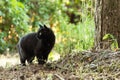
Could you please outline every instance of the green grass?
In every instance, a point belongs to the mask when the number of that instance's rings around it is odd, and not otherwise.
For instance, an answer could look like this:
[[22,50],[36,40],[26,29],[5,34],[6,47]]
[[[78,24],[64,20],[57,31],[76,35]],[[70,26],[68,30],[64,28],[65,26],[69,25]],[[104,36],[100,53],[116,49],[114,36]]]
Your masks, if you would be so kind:
[[[81,22],[76,25],[72,24],[68,24],[67,22],[63,22],[60,26],[60,30],[57,34],[56,37],[57,35],[57,39],[58,39],[59,36],[59,40],[60,41],[56,43],[56,45],[55,50],[59,52],[60,53],[64,53],[62,54],[67,53],[69,53],[73,50],[86,50],[90,49],[93,45],[94,39],[94,26],[95,28],[94,24],[94,20],[89,18],[85,18],[87,19],[83,22]],[[56,40],[57,42],[58,40]]]

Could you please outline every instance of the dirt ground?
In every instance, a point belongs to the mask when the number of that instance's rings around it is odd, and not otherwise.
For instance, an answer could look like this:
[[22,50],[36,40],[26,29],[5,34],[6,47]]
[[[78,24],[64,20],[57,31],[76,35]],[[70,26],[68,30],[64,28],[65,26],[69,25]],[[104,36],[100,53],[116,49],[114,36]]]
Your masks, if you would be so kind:
[[[103,51],[99,51],[97,52],[85,51],[82,52],[78,51],[73,51],[73,52],[68,54],[59,60],[51,63],[48,63],[44,65],[39,65],[35,63],[31,65],[23,66],[22,66],[18,64],[15,65],[15,63],[13,66],[5,68],[4,67],[0,67],[0,80],[120,80],[120,51],[115,52],[107,50]],[[1,61],[0,64],[2,63]]]

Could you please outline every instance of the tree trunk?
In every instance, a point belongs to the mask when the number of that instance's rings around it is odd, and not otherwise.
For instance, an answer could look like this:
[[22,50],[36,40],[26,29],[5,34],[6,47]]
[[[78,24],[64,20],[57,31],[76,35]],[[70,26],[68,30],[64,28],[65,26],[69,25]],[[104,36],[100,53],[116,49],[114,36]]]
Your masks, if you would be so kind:
[[120,0],[95,0],[95,48],[98,49],[106,49],[106,45],[107,46],[111,43],[108,43],[106,44],[103,39],[103,37],[106,35],[104,34],[108,34],[108,33],[112,35],[117,39],[118,43],[118,47],[120,48]]

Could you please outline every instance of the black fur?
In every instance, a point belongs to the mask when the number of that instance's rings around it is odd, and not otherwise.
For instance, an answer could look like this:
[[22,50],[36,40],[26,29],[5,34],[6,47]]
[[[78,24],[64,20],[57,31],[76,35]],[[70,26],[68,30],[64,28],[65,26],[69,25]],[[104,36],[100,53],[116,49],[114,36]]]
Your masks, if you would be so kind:
[[39,32],[31,33],[30,33],[22,37],[19,41],[17,45],[20,57],[21,64],[24,65],[25,65],[26,59],[28,63],[32,63],[33,60],[36,55],[39,64],[43,64],[46,63],[46,62],[48,58],[48,56],[53,47],[55,43],[55,36],[53,32],[50,28],[46,27],[46,25],[42,26],[41,24],[40,27],[38,31]]

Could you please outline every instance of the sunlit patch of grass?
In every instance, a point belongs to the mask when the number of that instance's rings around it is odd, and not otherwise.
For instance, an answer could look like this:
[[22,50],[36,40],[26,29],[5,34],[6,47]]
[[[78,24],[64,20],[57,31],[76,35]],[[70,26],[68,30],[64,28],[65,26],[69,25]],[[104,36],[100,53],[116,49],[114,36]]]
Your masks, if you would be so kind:
[[56,61],[60,59],[60,54],[54,51],[50,53],[48,58],[48,62],[51,62]]
[[[6,54],[4,54],[0,55],[0,66],[6,68],[11,67],[15,65],[20,64],[19,54],[17,53],[12,54],[8,53]],[[49,56],[48,58],[48,62],[58,61],[56,60],[60,59],[60,54],[59,54],[54,51],[52,51]],[[33,61],[33,64],[37,64],[38,62],[37,63],[37,58],[35,57]],[[26,63],[28,66],[27,60]]]
[[19,60],[18,55],[13,56],[13,55],[8,54],[6,55],[0,55],[0,66],[4,67],[5,68],[10,67],[17,64],[20,64]]

